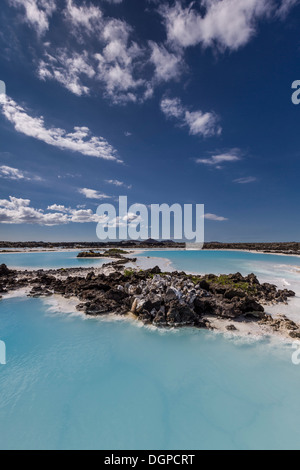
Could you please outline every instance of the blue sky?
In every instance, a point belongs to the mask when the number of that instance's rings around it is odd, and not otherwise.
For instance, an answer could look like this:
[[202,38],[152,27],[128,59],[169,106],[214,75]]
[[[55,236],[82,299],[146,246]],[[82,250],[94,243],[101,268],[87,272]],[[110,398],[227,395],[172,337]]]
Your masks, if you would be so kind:
[[300,155],[299,142],[300,108],[292,104],[292,83],[300,77],[300,42],[299,33],[300,7],[297,0],[202,0],[197,1],[103,0],[81,2],[74,0],[2,0],[1,16],[0,79],[6,83],[6,96],[0,94],[0,240],[96,240],[95,212],[99,204],[114,201],[120,195],[127,195],[130,203],[191,203],[206,204],[206,241],[299,241],[300,220],[298,216]]

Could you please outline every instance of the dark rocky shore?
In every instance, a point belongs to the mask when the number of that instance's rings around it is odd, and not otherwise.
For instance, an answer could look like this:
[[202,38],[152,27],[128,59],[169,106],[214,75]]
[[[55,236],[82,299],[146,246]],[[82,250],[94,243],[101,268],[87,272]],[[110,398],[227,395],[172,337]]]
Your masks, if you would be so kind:
[[34,241],[30,242],[20,242],[0,241],[0,250],[6,251],[22,249],[23,250],[42,250],[69,249],[76,249],[80,250],[85,249],[93,250],[100,249],[116,249],[123,248],[128,249],[136,248],[140,249],[163,248],[173,248],[171,249],[185,248],[185,243],[177,243],[171,240],[167,241],[159,241],[150,239],[145,241],[128,241],[110,242],[106,243],[102,242],[46,242],[39,241],[39,242]]
[[[292,338],[300,338],[300,327],[283,316],[275,318],[265,314],[264,306],[270,304],[286,304],[295,293],[288,290],[278,290],[275,285],[260,283],[254,274],[244,277],[240,273],[224,276],[207,275],[202,277],[189,275],[183,272],[162,273],[159,267],[145,271],[127,270],[116,261],[105,265],[100,273],[92,268],[79,268],[41,271],[10,271],[5,264],[0,266],[0,295],[26,287],[29,297],[43,297],[57,294],[67,298],[76,297],[78,301],[77,309],[87,315],[92,317],[111,314],[124,316],[130,314],[134,315],[145,324],[164,328],[169,327],[193,327],[211,329],[214,320],[227,320],[227,331],[236,331],[238,324],[258,324],[262,329],[266,327],[271,331],[284,333]],[[105,269],[109,269],[108,273],[104,273]]]

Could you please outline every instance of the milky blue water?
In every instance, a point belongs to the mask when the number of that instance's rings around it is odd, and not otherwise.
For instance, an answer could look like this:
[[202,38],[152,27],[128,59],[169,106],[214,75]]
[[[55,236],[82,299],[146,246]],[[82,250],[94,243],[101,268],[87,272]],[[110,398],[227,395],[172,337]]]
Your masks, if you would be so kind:
[[299,279],[300,261],[300,257],[292,256],[284,256],[272,255],[261,253],[226,251],[165,251],[159,250],[140,253],[138,257],[150,256],[156,258],[168,258],[172,263],[172,268],[192,273],[209,274],[209,273],[218,274],[227,274],[239,272],[244,275],[254,272],[261,278],[271,277],[272,279],[286,277],[290,279]]
[[0,253],[0,264],[4,263],[5,264],[12,268],[52,269],[84,267],[101,267],[103,264],[108,262],[107,259],[91,259],[77,258],[77,256],[80,251],[73,251],[69,252],[52,252],[30,253]]
[[187,449],[299,449],[300,417],[300,366],[292,365],[291,356],[294,351],[291,347],[269,340],[254,342],[249,339],[231,339],[209,332],[193,330],[169,331],[161,332],[140,327],[135,323],[103,319],[87,320],[80,316],[59,312],[59,307],[54,303],[51,308],[41,299],[7,299],[0,302],[0,339],[5,341],[7,348],[7,364],[0,367],[0,449]]

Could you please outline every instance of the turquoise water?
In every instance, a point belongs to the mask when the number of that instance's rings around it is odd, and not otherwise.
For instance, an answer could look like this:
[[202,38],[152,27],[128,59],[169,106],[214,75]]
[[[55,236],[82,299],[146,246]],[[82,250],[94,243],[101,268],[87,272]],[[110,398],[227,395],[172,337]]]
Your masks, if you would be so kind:
[[[238,271],[245,275],[254,272],[261,278],[284,278],[294,280],[299,279],[298,268],[300,271],[300,257],[283,256],[279,256],[241,252],[209,251],[164,251],[152,251],[140,253],[138,257],[142,258],[148,256],[155,258],[168,258],[172,263],[172,267],[175,269],[204,274],[210,273],[221,274],[232,273]],[[4,254],[0,252],[0,264],[3,263],[12,268],[21,268],[38,269],[82,267],[99,267],[108,262],[107,260],[95,259],[78,259],[77,255],[80,251],[72,252],[24,253]]]
[[[0,449],[159,449],[299,449],[300,417],[300,367],[292,364],[293,347],[270,340],[232,339],[210,332],[194,330],[163,331],[141,327],[136,323],[111,319],[86,319],[78,314],[64,313],[54,297],[50,300],[32,299],[5,299],[0,302],[0,340],[5,341],[7,349],[7,366],[0,365]],[[153,252],[153,256],[169,257],[181,269],[212,272],[219,266],[220,272],[243,271],[248,262],[251,268],[247,272],[258,270],[278,280],[290,274],[292,283],[296,283],[298,275],[293,267],[298,265],[300,259],[240,253],[197,254],[188,252],[179,253]],[[33,266],[40,266],[42,253],[30,254]],[[65,262],[70,253],[60,253],[55,262]],[[15,254],[18,266],[27,255]]]
[[172,263],[172,268],[188,272],[195,273],[207,274],[211,273],[216,274],[227,274],[239,272],[245,276],[253,272],[262,278],[271,277],[272,279],[286,277],[290,279],[299,279],[300,275],[296,270],[300,270],[300,257],[290,256],[281,256],[259,253],[255,253],[228,251],[151,251],[138,254],[139,257],[151,256],[157,258],[168,258]]
[[10,254],[4,253],[0,253],[0,264],[3,263],[12,268],[52,269],[65,268],[88,267],[94,266],[99,267],[108,262],[107,260],[95,259],[87,259],[77,258],[79,251],[73,252],[54,252],[32,253],[16,253]]
[[291,364],[291,348],[280,348],[264,343],[251,344],[234,342],[208,332],[191,330],[161,333],[134,326],[126,322],[111,322],[95,320],[84,320],[78,317],[50,314],[40,299],[22,300],[11,299],[1,302],[0,329],[2,338],[7,343],[7,366],[0,366],[0,449],[7,449],[206,449],[299,449],[300,415],[299,389],[300,385],[300,368]]

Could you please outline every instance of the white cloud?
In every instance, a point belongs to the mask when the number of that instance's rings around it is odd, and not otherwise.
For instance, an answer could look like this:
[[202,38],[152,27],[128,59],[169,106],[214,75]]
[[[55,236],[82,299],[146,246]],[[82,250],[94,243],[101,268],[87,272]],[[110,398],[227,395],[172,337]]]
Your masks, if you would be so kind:
[[59,148],[63,150],[68,150],[81,153],[81,154],[119,162],[116,151],[104,138],[100,137],[92,136],[90,130],[86,127],[75,127],[73,131],[69,133],[65,130],[60,128],[46,128],[43,117],[32,117],[20,106],[10,98],[3,94],[0,94],[0,106],[6,119],[14,125],[16,131],[44,142],[49,145]]
[[242,184],[248,184],[253,183],[257,181],[257,178],[255,177],[251,177],[252,176],[248,177],[241,178],[234,180],[235,183]]
[[296,0],[283,0],[278,7],[278,0],[204,0],[201,2],[202,12],[195,8],[196,2],[192,3],[184,8],[179,0],[173,6],[163,5],[158,9],[163,18],[166,28],[169,43],[182,47],[194,46],[200,44],[204,47],[216,47],[222,50],[226,49],[235,50],[245,45],[256,33],[259,21],[270,16],[278,16],[282,17],[288,13],[293,6],[297,3]]
[[220,216],[218,216],[214,214],[207,213],[206,215],[205,213],[205,219],[213,221],[218,221],[220,222],[224,221],[228,221],[228,219],[224,217]]
[[67,216],[60,213],[52,213],[54,214],[45,213],[41,210],[30,207],[30,200],[20,199],[14,197],[10,197],[9,200],[0,200],[0,223],[13,224],[30,224],[51,225],[55,225],[67,223]]
[[185,113],[185,110],[180,99],[178,98],[172,98],[174,99],[168,98],[166,98],[162,100],[161,105],[161,109],[168,119],[169,118],[173,118],[182,119]]
[[[89,93],[91,84],[95,90],[95,85],[102,86],[104,90],[104,94],[115,103],[119,104],[138,101],[138,95],[144,96],[147,90],[147,84],[145,80],[137,77],[137,70],[140,66],[140,58],[145,54],[145,50],[141,48],[138,44],[130,39],[132,28],[123,20],[105,17],[99,6],[84,3],[80,5],[72,0],[67,0],[66,6],[63,12],[65,18],[67,31],[74,36],[71,47],[63,48],[52,48],[51,53],[46,52],[43,59],[39,64],[38,75],[43,80],[52,79],[57,81],[73,93],[79,96]],[[92,40],[93,44],[93,52],[90,47]]]
[[56,5],[55,0],[9,0],[10,4],[15,7],[20,8],[24,11],[25,17],[25,21],[34,28],[39,35],[43,35],[49,28],[49,20],[52,15],[56,9]]
[[[153,97],[155,85],[161,82],[179,78],[184,67],[184,62],[181,53],[170,52],[164,45],[159,45],[152,41],[144,45],[140,45],[132,39],[133,31],[130,25],[123,20],[104,16],[99,6],[83,4],[79,5],[72,0],[68,0],[64,11],[67,33],[74,35],[71,44],[67,47],[54,47],[50,44],[46,45],[44,55],[38,66],[38,75],[41,80],[55,80],[71,92],[78,96],[90,94],[91,89],[95,92],[102,91],[105,97],[109,99],[115,104],[125,104],[129,102],[142,102]],[[145,66],[150,64],[154,67],[153,76],[145,80],[144,75]],[[90,47],[92,41],[93,47]]]
[[241,160],[240,151],[237,149],[233,149],[230,151],[231,152],[214,155],[209,158],[203,159],[198,159],[197,158],[196,163],[211,166],[217,167],[219,169],[221,164],[231,162],[235,162]]
[[82,188],[78,190],[80,194],[84,195],[86,198],[91,199],[95,199],[99,200],[108,199],[111,197],[107,195],[99,192],[95,190],[86,188]]
[[[101,2],[68,0],[6,0],[23,13],[25,21],[42,36],[49,30],[55,41],[50,41],[50,37],[35,44],[28,44],[28,50],[33,52],[34,62],[40,57],[37,70],[38,77],[42,80],[54,80],[77,96],[101,93],[115,104],[140,103],[153,97],[155,87],[161,83],[179,79],[185,67],[183,56],[183,48],[200,44],[205,47],[234,50],[244,45],[255,35],[259,21],[267,17],[283,19],[300,0],[203,0],[195,2],[182,2],[178,0],[170,7],[167,2],[152,1],[162,16],[166,27],[168,40],[165,44],[158,44],[152,41],[142,43],[138,40],[132,27],[122,19],[109,17],[104,14]],[[65,33],[59,45],[56,39],[53,17],[56,11],[64,23]],[[202,120],[210,116],[195,115],[187,116],[191,122],[196,134],[199,121],[202,133]],[[119,4],[123,0],[104,0],[112,4]]]
[[[76,209],[68,208],[63,205],[56,204],[50,205],[47,209],[49,212],[31,207],[31,201],[27,199],[18,198],[10,196],[9,199],[0,200],[0,223],[7,224],[30,224],[50,226],[62,225],[70,223],[107,223],[108,220],[106,216],[99,216],[89,209],[84,209],[80,206]],[[124,225],[128,222],[138,224],[143,222],[142,217],[130,212],[122,220],[118,217],[112,221],[109,222],[110,226],[120,226]],[[227,221],[227,218],[218,216],[214,214],[206,214],[205,219],[213,221]]]
[[201,111],[196,111],[192,112],[188,110],[188,108],[183,105],[180,99],[176,98],[171,99],[169,98],[164,98],[161,103],[161,109],[167,118],[174,118],[178,121],[181,126],[188,126],[190,135],[202,135],[203,137],[207,137],[221,133],[221,129],[218,125],[218,117],[214,113],[210,112],[204,113]]
[[29,172],[21,170],[11,167],[5,165],[1,165],[3,166],[0,166],[0,178],[6,179],[14,181],[21,181],[19,180],[28,181],[38,181],[36,182],[42,181],[42,178],[38,176],[30,174]]
[[[132,29],[125,21],[104,17],[98,6],[76,6],[73,1],[69,0],[65,13],[67,31],[73,32],[72,47],[64,48],[53,48],[50,44],[39,64],[38,71],[39,78],[43,80],[56,80],[71,92],[79,96],[89,94],[92,85],[94,92],[103,87],[104,95],[117,104],[121,104],[146,99],[149,86],[147,82],[138,76],[145,57],[146,51],[135,42],[130,39]],[[93,52],[90,46],[93,41]]]
[[77,29],[83,28],[90,33],[97,29],[101,26],[102,14],[101,10],[93,4],[88,5],[84,4],[79,6],[74,4],[73,0],[67,0],[67,4],[64,13],[67,20]]
[[50,206],[48,206],[47,210],[59,212],[68,212],[69,209],[67,208],[63,205],[60,205],[54,204]]
[[60,179],[64,179],[71,178],[69,179],[76,178],[81,178],[82,175],[78,173],[77,174],[73,173],[65,173],[67,174],[58,175],[57,178]]
[[70,217],[69,221],[73,223],[93,223],[93,222],[97,223],[102,221],[102,218],[93,213],[93,211],[88,209],[84,210],[85,209],[80,209],[78,210],[71,210]]
[[164,45],[159,45],[151,40],[149,43],[152,52],[151,55],[150,62],[152,62],[155,67],[155,76],[158,81],[169,81],[173,79],[178,79],[183,71],[184,66],[184,62],[181,55],[182,54],[169,52]]
[[87,52],[79,53],[70,53],[65,50],[58,50],[55,57],[48,53],[45,56],[45,60],[41,60],[39,64],[38,71],[39,78],[44,81],[48,79],[55,80],[58,82],[75,95],[80,96],[89,94],[90,90],[88,86],[83,84],[82,80],[84,76],[88,79],[93,79],[96,73],[92,65],[90,64]]
[[103,48],[101,52],[94,55],[97,62],[97,79],[104,84],[107,96],[115,103],[120,103],[132,101],[133,102],[137,101],[136,93],[140,89],[144,89],[146,85],[145,80],[136,77],[136,70],[144,53],[143,49],[135,42],[130,40],[130,35],[132,31],[131,27],[123,21],[116,19],[111,19],[106,21],[102,33]]
[[26,199],[18,198],[10,196],[9,200],[5,200],[5,199],[0,200],[0,207],[3,207],[8,209],[12,209],[20,207],[26,207],[30,205],[30,200]]
[[28,179],[25,175],[25,173],[18,169],[7,166],[0,166],[0,177],[3,178],[11,180],[21,180]]
[[36,209],[30,206],[31,200],[21,199],[10,196],[8,200],[0,200],[0,223],[7,224],[29,224],[50,226],[61,225],[71,223],[96,223],[103,222],[103,217],[99,217],[91,210],[65,208],[65,206],[55,204],[47,208],[52,212],[46,212],[41,209]]
[[127,185],[123,182],[115,179],[116,180],[106,180],[106,183],[109,184],[113,185],[117,187],[123,187],[128,189],[132,189],[132,185]]
[[191,135],[202,135],[206,137],[209,136],[221,133],[221,128],[217,126],[217,116],[213,113],[204,113],[201,111],[192,112],[186,111],[185,114],[185,124],[189,127]]

